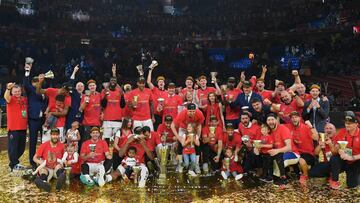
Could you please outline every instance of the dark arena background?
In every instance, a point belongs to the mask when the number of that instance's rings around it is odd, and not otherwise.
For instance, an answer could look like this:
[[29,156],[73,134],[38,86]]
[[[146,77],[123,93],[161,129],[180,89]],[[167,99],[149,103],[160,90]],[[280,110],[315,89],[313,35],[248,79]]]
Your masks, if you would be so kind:
[[360,0],[0,0],[0,202],[360,202]]

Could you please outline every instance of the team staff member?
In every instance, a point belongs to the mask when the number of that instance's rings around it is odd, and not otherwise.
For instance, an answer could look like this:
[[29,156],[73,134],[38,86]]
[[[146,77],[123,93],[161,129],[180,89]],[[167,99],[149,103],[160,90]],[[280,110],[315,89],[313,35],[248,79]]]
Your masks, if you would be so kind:
[[137,83],[138,88],[135,89],[130,92],[129,97],[129,102],[128,104],[132,111],[132,117],[134,121],[134,125],[133,126],[134,128],[138,126],[142,127],[145,126],[151,127],[150,128],[152,132],[154,128],[153,126],[153,122],[155,122],[154,116],[153,99],[153,94],[152,94],[150,89],[146,88],[145,87],[145,78],[143,77],[139,77]]
[[19,164],[19,159],[24,152],[26,143],[26,134],[28,118],[28,110],[27,112],[28,106],[27,99],[20,94],[22,94],[21,87],[12,83],[8,83],[7,88],[4,94],[4,98],[6,101],[7,121],[8,137],[8,148],[9,166],[11,171],[24,169],[24,167]]

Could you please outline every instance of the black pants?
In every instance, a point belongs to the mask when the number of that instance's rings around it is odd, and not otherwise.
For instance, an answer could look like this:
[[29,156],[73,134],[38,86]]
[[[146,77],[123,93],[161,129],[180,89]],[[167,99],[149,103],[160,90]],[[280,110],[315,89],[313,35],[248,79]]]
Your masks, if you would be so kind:
[[8,131],[8,155],[10,163],[9,162],[9,166],[12,170],[13,169],[15,165],[19,164],[19,159],[23,154],[25,150],[26,142],[26,130],[19,130],[17,131]]
[[[112,166],[112,160],[110,159],[105,159],[104,163],[103,163],[105,170],[105,174]],[[81,166],[81,173],[85,175],[88,174],[89,174],[89,165],[87,163],[83,163]]]
[[117,151],[114,151],[112,160],[113,164],[113,169],[116,170],[121,163],[121,162],[123,158],[124,157],[120,157]]
[[38,135],[39,131],[42,135],[42,129],[43,119],[30,119],[28,120],[29,130],[29,160],[30,164],[34,167],[36,167],[36,163],[33,160],[33,156],[35,155],[37,142]]
[[202,149],[203,158],[203,162],[206,163],[210,163],[211,167],[213,170],[217,170],[221,168],[221,161],[223,157],[223,154],[220,155],[220,158],[218,163],[217,164],[214,160],[214,157],[217,156],[217,152],[214,152],[210,147],[208,144],[202,144],[201,151]]
[[268,154],[261,154],[262,167],[263,171],[263,176],[268,177],[272,177],[273,173],[273,157],[272,157]]
[[321,162],[317,164],[313,165],[309,171],[309,176],[312,177],[329,177],[330,175],[330,162]]
[[346,181],[347,185],[349,188],[353,188],[359,185],[360,165],[360,160],[350,163],[341,159],[339,155],[335,156],[332,156],[330,160],[331,174],[333,182],[334,181],[338,181],[339,179],[339,174],[343,171],[347,172],[346,173]]
[[280,174],[280,177],[285,177],[286,174],[285,173],[284,159],[283,156],[284,158],[284,153],[279,153],[273,157],[275,160],[278,166]]
[[155,122],[153,125],[154,129],[154,131],[157,131],[158,126],[162,123],[162,116],[154,114]]
[[246,172],[250,170],[253,170],[257,168],[261,168],[262,167],[261,162],[261,157],[258,155],[254,154],[254,152],[252,151],[247,151],[242,163],[242,165],[245,173]]

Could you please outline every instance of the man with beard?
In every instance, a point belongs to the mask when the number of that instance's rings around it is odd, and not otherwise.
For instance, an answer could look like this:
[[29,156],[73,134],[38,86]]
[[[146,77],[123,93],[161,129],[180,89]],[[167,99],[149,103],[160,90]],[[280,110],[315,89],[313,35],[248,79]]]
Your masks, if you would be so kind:
[[38,138],[38,134],[42,129],[42,125],[44,121],[43,116],[43,112],[46,107],[46,100],[44,96],[40,94],[36,94],[36,86],[38,82],[38,77],[33,77],[30,83],[30,75],[32,64],[25,64],[25,76],[23,80],[23,84],[29,104],[28,107],[29,119],[28,117],[29,135],[29,161],[33,169],[35,169],[37,165],[33,161],[33,156],[35,155],[37,142]]
[[137,86],[139,87],[135,89],[130,92],[129,98],[129,106],[131,109],[134,122],[133,128],[134,127],[140,126],[141,127],[146,126],[150,127],[150,128],[152,132],[154,128],[153,126],[153,122],[155,122],[154,114],[153,101],[154,101],[153,96],[150,89],[146,88],[145,87],[145,78],[143,77],[139,77],[137,81]]
[[261,134],[260,127],[258,124],[254,123],[254,124],[250,122],[250,117],[249,113],[245,113],[247,112],[241,114],[240,119],[240,123],[238,128],[240,136],[242,137],[247,136],[249,139],[249,141],[243,143],[246,148],[246,154],[243,161],[243,168],[245,172],[252,171],[252,170],[260,168],[260,163],[259,156],[256,156],[253,151],[253,146],[252,144],[253,140],[259,140]]
[[175,94],[175,91],[176,85],[172,82],[168,84],[168,87],[166,95],[163,98],[164,100],[160,102],[158,102],[156,108],[156,112],[158,112],[162,113],[162,120],[163,122],[166,116],[170,116],[173,118],[175,118],[178,114],[178,110],[181,105],[182,107],[183,101],[181,97],[181,96]]
[[310,90],[311,100],[305,102],[304,107],[302,114],[302,115],[305,120],[309,120],[316,129],[319,132],[323,132],[325,124],[326,124],[327,120],[329,117],[329,110],[330,106],[329,101],[325,98],[320,98],[319,96],[321,91],[320,86],[319,86],[315,84],[310,87]]
[[[152,75],[153,69],[149,69],[147,80],[147,82],[148,86],[151,91],[152,92],[154,101],[153,102],[155,109],[158,105],[158,99],[160,98],[165,99],[167,96],[167,92],[165,89],[165,77],[161,76],[158,76],[156,80],[157,84],[157,88],[152,82]],[[154,125],[154,129],[157,130],[159,124],[161,124],[163,119],[162,112],[156,111],[154,113],[155,122]]]
[[[94,178],[100,187],[104,186],[106,183],[111,181],[112,179],[111,175],[105,175],[111,169],[112,163],[112,157],[109,150],[108,145],[104,140],[100,139],[101,134],[100,133],[100,129],[97,127],[92,127],[90,131],[91,138],[83,143],[81,148],[80,155],[81,159],[84,161],[81,167],[81,174],[80,178],[81,182],[85,184],[90,186],[94,185]],[[96,174],[96,178],[92,177]]]
[[83,142],[89,139],[90,137],[90,129],[93,127],[99,127],[101,124],[101,95],[100,93],[96,91],[97,85],[96,86],[96,81],[91,79],[87,83],[88,87],[88,91],[85,91],[85,95],[82,97],[80,109],[83,113],[83,119],[82,123],[84,127],[84,132],[81,136],[81,142]]
[[225,149],[230,147],[230,148],[234,150],[234,154],[238,154],[240,150],[242,142],[241,137],[239,133],[234,131],[234,125],[233,127],[232,123],[229,123],[227,124],[226,125],[226,130],[227,131],[223,132],[222,138],[223,148]]
[[318,141],[318,134],[309,121],[306,121],[305,124],[300,122],[301,118],[299,113],[295,111],[290,113],[291,119],[291,123],[286,125],[290,131],[294,142],[300,154],[299,164],[302,174],[299,180],[301,184],[306,184],[308,177],[309,166],[313,166],[315,164],[314,147],[314,141]]
[[[312,177],[329,177],[330,175],[330,162],[332,155],[337,153],[337,149],[335,148],[335,144],[333,140],[336,134],[336,129],[334,125],[330,123],[326,123],[324,129],[325,142],[319,138],[318,143],[319,143],[316,147],[314,151],[314,154],[319,157],[319,162],[312,167],[311,168],[309,172],[309,176]],[[321,156],[322,158],[321,160],[320,158]]]
[[249,81],[244,81],[243,84],[243,93],[239,94],[234,102],[230,102],[230,106],[233,108],[239,107],[240,109],[243,107],[248,107],[248,111],[252,114],[254,113],[254,109],[253,108],[250,104],[251,99],[257,98],[261,100],[262,100],[261,96],[258,94],[252,91],[252,83]]
[[112,77],[109,82],[109,88],[102,91],[101,95],[102,99],[101,101],[101,105],[103,109],[103,128],[104,130],[102,139],[106,140],[109,145],[110,140],[113,140],[114,138],[115,133],[121,128],[122,124],[123,115],[122,114],[122,110],[125,106],[125,100],[121,88],[117,87],[117,79],[113,77]]
[[271,107],[267,105],[263,105],[262,101],[260,99],[256,98],[255,98],[250,101],[250,102],[254,110],[254,112],[252,116],[252,123],[256,123],[260,125],[266,123],[267,116],[270,112],[271,114],[270,108]]
[[[178,166],[177,169],[178,172],[182,173],[183,168],[182,163],[182,153],[183,149],[181,144],[179,141],[180,140],[184,139],[187,125],[190,123],[195,123],[196,125],[195,130],[196,128],[196,136],[201,137],[202,128],[202,124],[203,124],[205,119],[203,113],[198,109],[197,109],[195,104],[194,103],[190,103],[187,105],[187,109],[182,110],[177,116],[172,123],[171,126],[172,131],[178,141]],[[199,168],[198,164],[197,163],[196,170],[197,172]]]
[[267,116],[267,125],[270,127],[271,131],[270,135],[273,136],[274,142],[273,149],[268,150],[268,152],[273,158],[276,162],[279,171],[280,179],[277,183],[281,188],[285,187],[287,183],[285,171],[285,167],[289,165],[297,164],[300,156],[297,153],[296,147],[294,145],[291,134],[288,128],[284,125],[279,123],[275,114],[272,113]]
[[264,100],[264,104],[269,105],[271,105],[271,111],[277,113],[278,115],[284,123],[291,123],[290,114],[291,112],[296,111],[300,114],[301,114],[304,103],[300,97],[291,90],[287,91],[283,91],[281,94],[281,102],[283,103],[276,104],[266,99]]
[[[339,180],[339,176],[340,172],[345,171],[346,173],[346,183],[349,188],[354,188],[359,185],[360,157],[360,129],[358,125],[358,121],[356,116],[354,112],[350,111],[345,111],[345,128],[340,130],[334,138],[335,147],[337,152],[338,153],[334,153],[330,160],[331,172],[331,176],[330,187],[333,189],[339,189],[340,185]],[[346,141],[347,143],[345,149],[341,148],[339,142]]]
[[[141,168],[140,175],[139,187],[141,188],[145,187],[147,178],[148,176],[148,169],[145,164],[145,154],[149,157],[153,157],[154,156],[152,152],[147,146],[142,129],[140,126],[134,128],[134,134],[132,134],[128,136],[122,136],[120,142],[119,140],[120,145],[120,149],[119,154],[120,157],[124,157],[127,153],[128,149],[131,147],[135,147],[137,152],[137,156],[139,160],[140,165],[138,166]],[[117,170],[113,171],[111,175],[114,180],[118,178],[124,171],[121,171],[121,167],[118,167]]]
[[234,126],[233,127],[237,128],[239,124],[239,118],[240,110],[239,106],[237,106],[233,108],[229,105],[230,103],[235,101],[235,100],[241,92],[242,93],[241,89],[235,88],[236,80],[234,77],[229,77],[227,83],[227,88],[225,94],[223,95],[223,99],[225,107],[225,123],[230,123]]
[[51,137],[50,141],[48,141],[40,145],[36,153],[33,158],[33,160],[36,164],[40,165],[46,162],[45,167],[40,169],[38,173],[39,176],[34,181],[37,187],[46,191],[50,193],[51,187],[48,181],[54,176],[57,180],[56,187],[57,191],[60,191],[64,183],[65,183],[66,175],[62,165],[57,162],[57,159],[61,159],[64,153],[64,144],[59,142],[59,135],[60,131],[56,128],[52,128],[50,132]]
[[4,94],[4,98],[6,101],[7,123],[8,137],[8,154],[10,171],[17,170],[21,170],[25,167],[19,164],[19,159],[25,151],[26,141],[26,134],[28,118],[28,107],[27,99],[21,95],[22,91],[20,86],[16,85],[13,83],[7,83],[6,90]]

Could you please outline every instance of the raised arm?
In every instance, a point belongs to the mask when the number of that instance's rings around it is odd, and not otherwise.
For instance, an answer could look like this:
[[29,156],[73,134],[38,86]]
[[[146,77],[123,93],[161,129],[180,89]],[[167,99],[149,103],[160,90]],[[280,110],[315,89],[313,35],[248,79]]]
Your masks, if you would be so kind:
[[148,75],[147,78],[147,83],[150,89],[153,89],[155,87],[152,82],[151,79],[152,81],[152,73],[153,69],[149,69]]
[[4,98],[8,104],[9,103],[11,102],[11,97],[10,93],[12,88],[13,88],[15,84],[13,83],[8,83],[7,86],[6,90],[4,94]]

